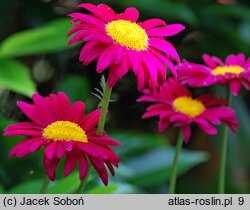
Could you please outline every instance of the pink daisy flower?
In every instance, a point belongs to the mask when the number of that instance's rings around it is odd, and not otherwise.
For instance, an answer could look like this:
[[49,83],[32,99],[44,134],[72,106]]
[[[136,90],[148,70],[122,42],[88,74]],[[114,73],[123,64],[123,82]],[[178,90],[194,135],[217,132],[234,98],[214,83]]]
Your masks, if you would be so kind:
[[63,93],[59,91],[58,95],[52,94],[48,97],[43,97],[38,94],[33,94],[33,100],[34,104],[29,104],[25,102],[19,101],[16,103],[21,110],[32,122],[22,122],[11,125],[6,128],[5,127],[4,136],[22,136],[27,134],[28,138],[18,144],[10,151],[9,156],[23,157],[37,151],[40,147],[44,146],[44,165],[47,175],[51,180],[55,180],[55,171],[62,157],[66,156],[64,168],[64,176],[68,176],[73,170],[77,163],[79,163],[79,176],[81,180],[84,179],[89,169],[88,159],[90,161],[106,186],[108,183],[108,174],[106,168],[107,165],[112,175],[114,175],[113,165],[118,167],[119,159],[110,147],[111,146],[120,146],[120,144],[106,135],[100,136],[96,136],[96,129],[100,116],[100,110],[96,110],[86,115],[84,114],[85,104],[77,100],[71,107],[68,97]]
[[159,120],[158,127],[160,131],[165,130],[168,126],[172,125],[174,127],[182,127],[182,130],[185,143],[188,143],[191,133],[191,124],[195,123],[206,133],[213,135],[217,133],[216,128],[211,124],[218,125],[223,121],[235,134],[235,128],[237,128],[238,124],[234,110],[230,108],[222,105],[228,104],[226,100],[216,98],[214,94],[206,94],[202,95],[197,98],[193,98],[192,93],[188,90],[186,86],[180,83],[175,80],[170,78],[169,80],[164,83],[159,93],[155,92],[151,93],[148,89],[143,91],[144,95],[137,100],[140,102],[151,102],[156,103],[148,107],[146,113],[142,117],[143,119],[148,118],[154,116],[159,116]]
[[108,83],[109,87],[113,87],[119,79],[123,77],[131,68],[137,77],[138,89],[141,90],[147,85],[152,90],[162,84],[166,77],[166,64],[175,77],[176,75],[175,68],[171,61],[172,57],[177,63],[181,62],[179,56],[174,46],[164,39],[164,37],[172,36],[182,31],[185,27],[180,24],[173,24],[167,25],[163,20],[157,19],[152,19],[141,22],[137,22],[140,13],[134,8],[127,8],[124,13],[117,14],[108,6],[104,4],[96,5],[85,3],[78,6],[91,12],[92,14],[73,13],[68,16],[73,18],[71,23],[75,25],[68,34],[69,35],[76,33],[73,38],[69,41],[69,45],[81,41],[86,41],[81,51],[79,59],[85,66],[97,59],[97,72],[101,73],[106,69],[110,67],[108,77]]
[[203,58],[206,65],[196,64],[197,63],[192,63],[185,61],[178,66],[179,75],[178,73],[179,80],[185,84],[188,84],[192,87],[196,87],[209,86],[218,83],[223,85],[229,83],[232,92],[234,96],[238,95],[240,91],[241,83],[246,89],[250,90],[250,57],[246,60],[243,54],[234,55],[232,54],[227,57],[224,64],[221,59],[215,56],[210,56],[204,53]]

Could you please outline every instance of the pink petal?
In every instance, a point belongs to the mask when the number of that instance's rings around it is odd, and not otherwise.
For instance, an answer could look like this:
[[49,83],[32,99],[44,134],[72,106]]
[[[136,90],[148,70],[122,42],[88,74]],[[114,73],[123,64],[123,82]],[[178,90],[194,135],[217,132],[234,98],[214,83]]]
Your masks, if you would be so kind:
[[106,145],[115,146],[122,146],[122,144],[107,136],[88,136],[88,140],[98,144]]
[[84,29],[85,25],[84,27],[84,24],[77,24],[79,25],[75,25],[68,33],[67,36],[70,36],[75,33],[83,29]]
[[112,163],[111,163],[108,161],[104,161],[108,168],[111,173],[112,176],[116,175],[115,174],[115,173]]
[[119,79],[120,79],[127,74],[130,69],[130,66],[127,58],[123,58],[123,60],[118,64],[112,65],[109,71],[108,78],[108,84],[110,88],[114,87],[114,86]]
[[55,178],[55,171],[59,163],[60,159],[56,158],[54,158],[51,160],[46,158],[46,156],[44,156],[44,166],[48,177],[53,181]]
[[80,101],[78,101],[74,103],[71,108],[70,113],[70,121],[77,123],[81,120],[79,119],[83,119],[81,118],[84,117],[84,113],[85,107],[84,103]]
[[59,142],[58,141],[56,152],[56,157],[58,158],[62,158],[66,152],[66,150],[63,143]]
[[58,142],[56,141],[54,141],[52,142],[46,146],[44,150],[44,154],[47,159],[52,160],[55,156],[55,154],[57,147]]
[[234,96],[237,96],[239,94],[241,85],[239,80],[235,79],[232,79],[230,82],[230,88]]
[[84,117],[82,121],[79,123],[82,128],[86,131],[87,131],[92,128],[93,128],[98,124],[100,116],[101,109],[99,109],[94,111],[93,111]]
[[232,54],[230,55],[226,58],[226,63],[225,61],[226,65],[236,65],[237,64],[237,60],[235,55]]
[[80,54],[79,60],[83,62],[84,65],[87,65],[99,57],[104,50],[110,45],[106,44],[101,44],[97,42],[91,41],[93,42],[87,42],[83,47]]
[[105,4],[99,4],[98,7],[100,11],[100,15],[101,13],[103,20],[104,18],[106,22],[111,22],[117,19],[116,15],[112,8],[108,6]]
[[9,154],[10,157],[16,155],[18,157],[22,157],[34,152],[40,148],[42,146],[46,144],[47,144],[48,141],[44,139],[40,138],[31,138],[24,140],[19,143],[14,147],[11,150]]
[[95,5],[90,3],[81,3],[83,4],[79,4],[78,7],[83,8],[89,11],[97,16],[101,15],[100,14],[100,10],[99,12],[98,6]]
[[140,65],[141,59],[140,55],[137,54],[139,53],[133,50],[130,50],[128,54],[129,58],[129,63],[131,64],[132,70],[136,73],[138,70]]
[[61,92],[58,92],[58,106],[59,104],[58,108],[61,113],[61,117],[62,115],[64,120],[69,120],[70,118],[70,111],[71,107],[70,102],[68,97],[65,93]]
[[160,119],[158,123],[158,128],[160,132],[162,132],[168,127],[170,123],[168,118],[162,118],[164,119]]
[[100,73],[105,70],[105,69],[109,67],[116,61],[117,55],[116,51],[117,45],[111,45],[105,49],[101,54],[99,58],[97,63],[97,67],[96,69],[98,73]]
[[45,98],[38,94],[34,94],[33,93],[32,98],[37,109],[40,113],[42,116],[46,116],[47,120],[49,123],[53,122],[57,120],[56,114],[53,109],[53,106],[49,97],[45,97]]
[[106,168],[104,164],[104,161],[102,159],[91,157],[89,157],[89,158],[95,169],[99,175],[101,179],[105,186],[109,185],[108,184],[108,174]]
[[187,144],[190,138],[191,134],[191,129],[190,125],[185,125],[187,126],[183,126],[182,129],[183,136],[185,144],[186,143]]
[[208,54],[204,54],[203,57],[204,62],[210,67],[212,68],[216,68],[218,66],[214,61]]
[[145,21],[140,25],[144,26],[142,27],[147,30],[148,29],[149,29],[159,26],[166,25],[165,21],[164,21],[160,19],[154,18],[156,19],[150,19]]
[[86,155],[80,155],[79,158],[79,174],[80,180],[83,180],[86,176],[89,169],[88,162],[85,156]]
[[35,123],[31,122],[19,122],[21,123],[16,123],[8,126],[8,127],[5,128],[5,131],[23,130],[24,129],[31,129],[40,131],[43,130],[43,127]]
[[64,141],[62,142],[67,152],[68,151],[69,152],[73,150],[75,146],[76,142],[75,144],[75,141],[71,140],[73,141]]
[[180,24],[172,24],[165,26],[161,27],[148,30],[147,33],[150,36],[157,36],[159,37],[172,36],[179,33],[181,31],[185,29],[185,26],[184,26]]
[[123,14],[122,17],[122,19],[131,21],[132,22],[136,22],[138,20],[139,14],[138,10],[135,8],[129,7],[131,8],[127,8]]
[[23,135],[32,136],[42,136],[42,131],[35,130],[31,129],[24,129],[20,130],[13,130],[5,131],[3,135],[6,136],[25,136]]
[[75,153],[73,152],[69,152],[71,153],[67,153],[64,167],[64,175],[65,177],[69,175],[71,173],[75,166],[78,160],[78,159]]
[[81,21],[93,24],[95,25],[104,26],[105,23],[96,17],[95,17],[92,15],[85,14],[79,13],[72,13],[68,15],[78,21]]
[[217,130],[209,123],[205,120],[203,119],[195,119],[195,120],[200,128],[206,133],[211,134],[209,135],[213,135],[217,134]]
[[173,45],[168,42],[165,40],[157,38],[150,38],[149,40],[149,44],[159,50],[162,51],[173,58],[178,64],[180,61],[180,59],[178,54],[176,50]]
[[47,120],[46,116],[41,116],[40,114],[34,105],[31,105],[25,102],[19,101],[18,100],[17,105],[26,116],[33,121],[38,124],[44,127],[45,127],[49,124]]

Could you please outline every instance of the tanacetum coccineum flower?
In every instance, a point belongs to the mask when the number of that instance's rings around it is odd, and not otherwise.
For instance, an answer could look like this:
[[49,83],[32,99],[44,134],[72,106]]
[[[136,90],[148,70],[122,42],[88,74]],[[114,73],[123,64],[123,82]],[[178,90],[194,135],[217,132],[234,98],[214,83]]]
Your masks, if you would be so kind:
[[225,63],[219,58],[215,56],[210,56],[204,53],[203,59],[206,65],[196,64],[197,63],[192,63],[185,61],[178,66],[179,78],[183,83],[188,84],[192,87],[196,87],[209,86],[217,83],[222,84],[229,83],[231,91],[232,91],[233,95],[237,96],[240,90],[241,84],[247,89],[250,90],[250,57],[246,60],[243,54],[234,55],[232,54],[227,57]]
[[159,116],[159,120],[158,127],[161,132],[169,126],[178,127],[182,127],[183,136],[186,143],[189,141],[191,133],[191,124],[195,123],[205,132],[211,135],[217,134],[216,128],[212,124],[218,125],[223,121],[235,134],[235,128],[237,128],[238,124],[234,110],[230,108],[223,105],[228,101],[216,98],[214,94],[206,94],[202,95],[197,98],[193,98],[191,93],[184,84],[182,84],[171,78],[164,83],[159,93],[158,92],[152,93],[148,90],[143,91],[145,95],[138,99],[139,102],[151,102],[156,103],[148,107],[146,112],[142,118],[148,118],[154,116]]
[[141,90],[147,85],[151,90],[160,86],[166,78],[166,71],[165,64],[169,67],[170,71],[176,76],[175,68],[170,59],[173,58],[177,63],[181,62],[179,56],[174,46],[164,39],[164,37],[172,36],[183,30],[184,26],[180,24],[173,24],[167,25],[163,20],[157,19],[152,19],[141,22],[137,22],[140,13],[134,8],[127,8],[124,13],[117,14],[108,6],[104,4],[96,5],[85,3],[78,6],[91,12],[92,14],[73,13],[68,16],[73,18],[71,23],[76,25],[70,31],[68,35],[76,33],[73,38],[69,41],[69,45],[81,41],[86,41],[81,51],[79,60],[86,66],[97,58],[97,72],[100,73],[109,67],[108,83],[109,87],[113,87],[117,81],[121,78],[132,68],[137,78],[138,89]]
[[108,185],[108,174],[106,168],[107,165],[112,175],[114,175],[113,165],[118,167],[119,159],[110,147],[111,146],[120,146],[120,144],[106,135],[100,136],[96,136],[96,126],[98,123],[100,115],[100,110],[96,110],[86,115],[84,114],[85,104],[77,100],[71,107],[68,97],[63,93],[59,91],[58,95],[52,94],[48,97],[43,97],[38,94],[33,94],[33,100],[34,104],[30,104],[20,101],[16,103],[22,111],[32,122],[22,122],[8,126],[4,132],[4,136],[20,136],[25,135],[29,137],[26,140],[22,141],[18,144],[10,151],[9,155],[12,156],[22,157],[34,152],[44,145],[44,164],[47,175],[51,180],[55,180],[55,172],[60,160],[64,156],[66,156],[64,170],[64,176],[68,176],[72,171],[77,163],[79,162],[79,176],[81,180],[84,179],[89,169],[88,159],[91,162],[105,185]]

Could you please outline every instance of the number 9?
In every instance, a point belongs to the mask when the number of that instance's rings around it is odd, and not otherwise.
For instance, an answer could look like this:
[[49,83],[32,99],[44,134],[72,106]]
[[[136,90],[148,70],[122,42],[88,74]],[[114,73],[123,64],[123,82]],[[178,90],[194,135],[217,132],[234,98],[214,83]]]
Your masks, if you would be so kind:
[[239,197],[238,199],[238,203],[239,205],[243,205],[244,203],[244,198],[243,197]]

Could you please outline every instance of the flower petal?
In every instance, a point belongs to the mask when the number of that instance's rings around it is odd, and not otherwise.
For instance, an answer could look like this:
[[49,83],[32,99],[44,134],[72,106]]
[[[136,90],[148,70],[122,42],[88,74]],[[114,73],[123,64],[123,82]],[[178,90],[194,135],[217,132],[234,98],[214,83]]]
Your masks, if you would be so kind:
[[241,85],[240,80],[236,79],[232,79],[230,82],[230,88],[234,96],[237,96],[239,94]]
[[67,152],[64,168],[64,175],[65,177],[69,175],[71,173],[75,166],[78,160],[77,156],[75,155],[78,155],[73,152],[69,152],[68,154]]
[[139,14],[138,10],[136,8],[130,7],[129,9],[128,7],[122,15],[122,19],[131,21],[132,22],[136,22],[138,20]]
[[155,19],[150,19],[145,21],[141,23],[142,27],[147,30],[158,26],[166,25],[166,22],[160,19],[154,18]]
[[185,29],[185,28],[186,27],[181,24],[171,24],[166,26],[165,26],[152,29],[148,30],[147,33],[150,36],[156,36],[160,37],[171,36],[178,34],[180,32]]
[[83,180],[86,176],[89,169],[88,162],[85,156],[86,155],[80,155],[79,158],[79,176],[80,180]]

